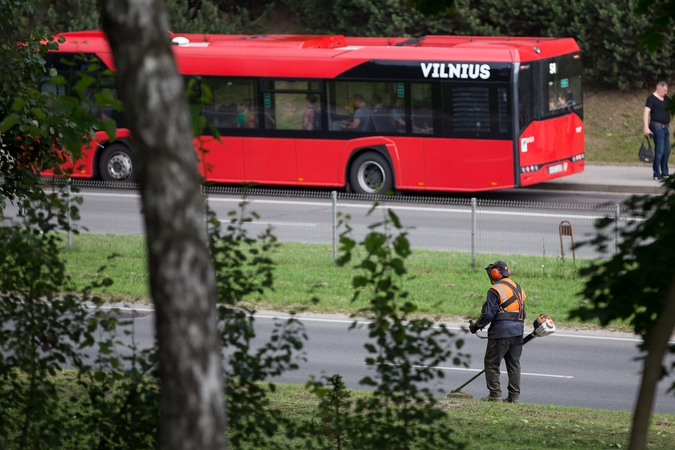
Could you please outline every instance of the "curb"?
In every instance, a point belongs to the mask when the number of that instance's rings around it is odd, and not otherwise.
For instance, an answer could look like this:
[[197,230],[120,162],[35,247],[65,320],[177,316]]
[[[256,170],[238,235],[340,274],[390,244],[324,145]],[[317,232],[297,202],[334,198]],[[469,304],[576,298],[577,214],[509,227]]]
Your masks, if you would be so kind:
[[600,184],[578,183],[560,182],[554,183],[550,182],[548,183],[541,183],[524,187],[524,189],[538,189],[547,190],[570,191],[602,192],[613,193],[641,194],[654,195],[661,195],[665,193],[666,189],[661,186],[636,186],[616,185]]

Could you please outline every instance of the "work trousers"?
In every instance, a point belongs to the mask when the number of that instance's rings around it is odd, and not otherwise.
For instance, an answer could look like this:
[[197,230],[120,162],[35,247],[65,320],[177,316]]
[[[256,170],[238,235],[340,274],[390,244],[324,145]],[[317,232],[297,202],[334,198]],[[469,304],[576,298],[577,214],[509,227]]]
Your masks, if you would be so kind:
[[652,135],[654,140],[655,152],[653,164],[653,176],[658,178],[663,177],[669,177],[669,172],[668,163],[671,149],[670,148],[669,130],[667,127],[652,123],[651,123],[649,127],[653,134]]
[[520,358],[522,353],[523,341],[523,335],[513,337],[497,339],[489,339],[484,359],[485,374],[487,387],[490,392],[490,399],[501,399],[502,393],[500,385],[500,366],[502,359],[505,361],[508,375],[508,397],[514,400],[518,400],[520,393],[520,377],[521,373],[520,364]]

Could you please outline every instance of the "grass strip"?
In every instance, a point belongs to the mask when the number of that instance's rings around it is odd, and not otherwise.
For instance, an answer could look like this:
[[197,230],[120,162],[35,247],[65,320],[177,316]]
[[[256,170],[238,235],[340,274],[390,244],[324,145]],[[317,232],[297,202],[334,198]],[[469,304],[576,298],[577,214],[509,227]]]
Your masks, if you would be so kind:
[[[539,448],[596,450],[594,449],[627,448],[631,423],[632,412],[550,405],[493,403],[474,400],[440,399],[441,408],[449,414],[445,425],[452,429],[455,440],[467,444],[467,449],[517,450]],[[275,392],[268,392],[269,407],[277,409],[296,424],[318,419],[317,412],[318,399],[302,385],[297,384],[275,383]],[[75,381],[75,371],[65,369],[53,378],[62,399],[60,414],[73,418],[76,412],[87,414],[81,407],[88,402],[86,393]],[[671,450],[675,438],[675,414],[654,413],[648,435],[648,449]],[[286,448],[303,448],[303,439],[289,439],[280,433],[269,440]],[[353,398],[371,395],[368,391],[347,389]],[[85,436],[79,436],[77,442],[86,441]],[[63,449],[80,447],[74,444]]]
[[[476,256],[476,266],[472,269],[471,256],[465,253],[416,250],[406,262],[410,277],[404,284],[410,295],[410,299],[417,304],[419,314],[440,321],[464,321],[479,314],[490,283],[483,268],[498,259],[506,261],[512,272],[514,279],[522,285],[527,294],[527,316],[532,318],[541,313],[549,314],[561,326],[585,328],[590,325],[567,320],[568,312],[586,301],[577,294],[584,288],[584,281],[578,274],[579,267],[589,264],[588,260],[577,260],[576,267],[569,258],[563,262],[561,258],[494,254],[481,254]],[[259,310],[270,310],[282,312],[297,311],[328,314],[352,314],[366,305],[364,298],[352,303],[352,277],[360,271],[354,268],[355,261],[348,267],[336,267],[332,261],[332,248],[328,245],[283,243],[273,255],[276,264],[274,291],[268,291],[264,297],[247,299],[248,304]],[[72,248],[63,252],[68,272],[81,286],[104,275],[112,278],[115,283],[101,293],[111,302],[149,303],[148,277],[144,237],[134,236],[81,234],[73,237]],[[312,303],[313,296],[319,298],[319,304]],[[616,328],[629,329],[619,324]]]
[[[632,416],[631,411],[620,411],[549,405],[496,403],[473,400],[441,399],[442,408],[448,413],[447,426],[454,430],[455,439],[466,443],[468,449],[522,450],[542,447],[560,449],[588,449],[627,448]],[[316,399],[302,385],[288,384],[277,384],[276,392],[270,395],[271,407],[279,408],[296,421],[311,420],[316,406]],[[653,415],[649,432],[648,447],[652,449],[671,449],[675,438],[675,415],[658,413]],[[370,395],[364,391],[348,390],[353,396]]]

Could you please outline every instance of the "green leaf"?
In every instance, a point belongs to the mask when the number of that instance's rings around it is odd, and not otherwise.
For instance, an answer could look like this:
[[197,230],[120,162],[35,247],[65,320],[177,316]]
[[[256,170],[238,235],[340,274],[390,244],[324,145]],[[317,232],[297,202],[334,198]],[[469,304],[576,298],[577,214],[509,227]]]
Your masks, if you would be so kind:
[[[66,79],[61,75],[56,75],[51,78],[50,83],[57,86],[66,84]],[[51,69],[54,70],[56,69]],[[50,73],[51,75],[51,70]]]
[[0,123],[0,133],[2,133],[6,132],[19,122],[19,115],[17,114],[10,114],[1,122]]
[[21,97],[15,97],[14,100],[11,110],[13,111],[17,111],[22,110],[26,103]]
[[116,122],[112,118],[107,118],[99,121],[99,128],[106,132],[106,133],[111,140],[115,139],[116,136],[117,126]]

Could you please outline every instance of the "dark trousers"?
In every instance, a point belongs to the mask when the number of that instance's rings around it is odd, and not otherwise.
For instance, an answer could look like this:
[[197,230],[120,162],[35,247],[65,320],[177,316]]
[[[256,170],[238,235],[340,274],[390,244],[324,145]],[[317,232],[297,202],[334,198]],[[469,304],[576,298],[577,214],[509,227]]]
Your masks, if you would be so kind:
[[652,123],[648,126],[653,134],[655,153],[653,164],[653,173],[654,177],[665,177],[669,176],[669,171],[668,164],[671,148],[670,150],[669,128]]
[[502,359],[505,361],[509,380],[508,387],[508,397],[515,400],[519,400],[520,390],[520,377],[521,373],[520,364],[520,358],[522,353],[523,341],[523,336],[515,336],[515,337],[496,339],[489,339],[484,359],[486,383],[491,398],[501,399],[502,393],[500,385],[500,366]]

